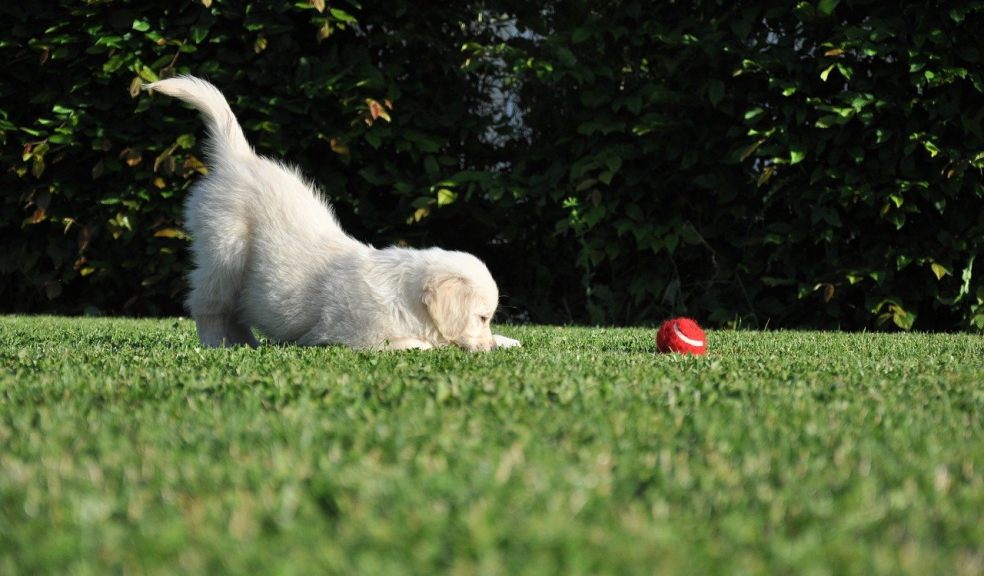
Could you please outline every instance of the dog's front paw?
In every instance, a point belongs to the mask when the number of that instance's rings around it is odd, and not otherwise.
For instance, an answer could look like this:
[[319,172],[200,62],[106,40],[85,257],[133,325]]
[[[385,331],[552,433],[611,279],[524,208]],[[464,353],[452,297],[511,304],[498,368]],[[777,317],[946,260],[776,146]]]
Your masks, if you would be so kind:
[[493,335],[497,348],[502,348],[521,347],[520,341],[500,335]]

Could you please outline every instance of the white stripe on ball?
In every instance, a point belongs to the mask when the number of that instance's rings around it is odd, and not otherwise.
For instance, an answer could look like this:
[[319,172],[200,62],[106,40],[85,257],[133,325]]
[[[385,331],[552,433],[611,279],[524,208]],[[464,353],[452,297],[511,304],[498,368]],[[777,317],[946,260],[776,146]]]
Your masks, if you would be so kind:
[[683,341],[688,344],[692,346],[699,347],[703,347],[706,343],[702,340],[692,339],[687,336],[680,330],[677,322],[674,322],[672,326],[675,334]]

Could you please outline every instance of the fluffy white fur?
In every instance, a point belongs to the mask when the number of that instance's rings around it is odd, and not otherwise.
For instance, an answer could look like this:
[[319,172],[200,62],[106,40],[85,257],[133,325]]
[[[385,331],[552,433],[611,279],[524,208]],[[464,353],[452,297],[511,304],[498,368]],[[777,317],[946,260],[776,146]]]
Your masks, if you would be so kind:
[[145,88],[185,101],[201,111],[209,132],[207,147],[208,175],[195,184],[185,206],[186,226],[191,234],[194,269],[190,274],[191,289],[187,302],[204,346],[243,345],[257,346],[252,327],[275,342],[294,342],[305,345],[341,344],[356,348],[379,349],[429,348],[453,344],[472,351],[520,345],[518,341],[492,334],[489,323],[497,308],[498,289],[485,264],[470,254],[439,249],[373,248],[354,239],[342,230],[325,199],[294,169],[254,153],[222,93],[210,83],[193,77],[178,77],[151,83]]

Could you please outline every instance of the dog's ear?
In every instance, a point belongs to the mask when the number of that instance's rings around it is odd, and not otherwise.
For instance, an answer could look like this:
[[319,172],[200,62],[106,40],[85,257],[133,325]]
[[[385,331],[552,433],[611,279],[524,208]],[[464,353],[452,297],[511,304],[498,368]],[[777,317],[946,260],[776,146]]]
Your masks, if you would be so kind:
[[471,308],[470,304],[473,297],[473,289],[469,281],[463,277],[451,275],[440,275],[431,278],[426,282],[422,294],[422,301],[441,335],[451,341],[460,337],[467,327]]

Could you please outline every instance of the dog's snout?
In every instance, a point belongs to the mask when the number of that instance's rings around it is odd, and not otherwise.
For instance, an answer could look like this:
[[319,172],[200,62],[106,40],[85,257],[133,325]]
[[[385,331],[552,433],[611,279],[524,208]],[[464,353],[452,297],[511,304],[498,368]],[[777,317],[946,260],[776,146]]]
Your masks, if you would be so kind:
[[488,341],[476,341],[455,343],[460,347],[472,352],[485,352],[497,350],[499,344],[494,340],[490,340]]

